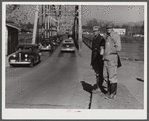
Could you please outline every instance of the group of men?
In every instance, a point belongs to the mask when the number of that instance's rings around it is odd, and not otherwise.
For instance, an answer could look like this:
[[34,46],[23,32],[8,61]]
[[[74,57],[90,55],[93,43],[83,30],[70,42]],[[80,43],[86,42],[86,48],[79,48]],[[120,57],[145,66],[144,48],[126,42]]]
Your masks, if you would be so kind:
[[[121,49],[121,42],[120,35],[119,35],[112,29],[114,28],[113,24],[109,24],[106,26],[107,32],[105,36],[101,36],[100,33],[100,27],[94,27],[93,30],[95,36],[93,37],[92,46],[91,65],[93,68],[95,72],[96,78],[96,86],[94,90],[93,89],[93,93],[97,93],[99,90],[103,92],[105,98],[108,99],[113,99],[116,97],[117,89],[117,68],[121,66],[120,58],[119,57],[118,53]],[[107,84],[107,90],[105,90],[103,84],[105,81]]]

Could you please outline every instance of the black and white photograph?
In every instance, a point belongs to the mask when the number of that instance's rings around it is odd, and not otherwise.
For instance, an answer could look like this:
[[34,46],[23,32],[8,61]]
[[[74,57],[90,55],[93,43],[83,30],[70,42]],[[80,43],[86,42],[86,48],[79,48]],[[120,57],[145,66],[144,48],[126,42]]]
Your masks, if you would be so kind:
[[2,87],[2,119],[98,119],[147,119],[147,2],[57,2],[41,2],[2,2]]

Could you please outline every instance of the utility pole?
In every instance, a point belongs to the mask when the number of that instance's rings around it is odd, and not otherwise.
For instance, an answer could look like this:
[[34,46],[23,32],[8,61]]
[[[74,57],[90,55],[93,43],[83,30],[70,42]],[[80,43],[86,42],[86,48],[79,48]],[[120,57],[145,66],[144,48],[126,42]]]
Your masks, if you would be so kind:
[[[44,13],[43,10],[43,4],[42,6],[42,14],[41,14],[42,16],[42,23],[41,21],[42,25],[42,31],[43,29],[43,23],[44,25],[43,19],[44,19],[43,15],[42,15]],[[42,40],[43,38],[43,30],[42,32]]]
[[45,39],[47,36],[47,5],[45,5]]
[[36,38],[37,28],[38,16],[39,10],[39,6],[37,4],[36,9],[34,23],[33,36],[32,40],[32,44],[35,44],[36,42]]
[[48,39],[50,34],[50,33],[49,20],[50,19],[49,14],[50,16],[49,12],[50,6],[48,4]]
[[79,5],[79,51],[81,51],[82,47],[82,27],[81,14],[81,5]]
[[59,10],[57,16],[57,35],[61,34],[60,33],[60,18],[61,14],[60,9],[61,11],[61,5],[59,5],[58,10]]
[[36,44],[39,44],[40,39],[39,30],[40,24],[39,26],[40,22],[39,24],[40,20],[40,17],[39,19],[36,20],[38,20],[37,23],[37,36],[36,34],[37,37]]
[[51,13],[50,20],[50,38],[52,35],[52,30],[51,17],[52,16],[51,12],[52,14],[51,9],[52,9],[50,4],[50,15]]

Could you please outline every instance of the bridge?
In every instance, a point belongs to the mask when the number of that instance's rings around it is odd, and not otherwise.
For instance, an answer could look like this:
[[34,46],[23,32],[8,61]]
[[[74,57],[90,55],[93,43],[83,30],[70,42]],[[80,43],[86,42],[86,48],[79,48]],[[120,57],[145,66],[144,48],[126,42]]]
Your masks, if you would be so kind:
[[[74,41],[75,45],[78,50],[81,50],[82,36],[82,31],[81,14],[81,5],[36,5],[36,9],[34,23],[33,34],[32,43],[36,43],[38,44],[44,38],[48,38],[52,36],[60,36],[64,34],[67,30],[71,30],[69,31]],[[42,26],[42,28],[39,28],[39,26]]]

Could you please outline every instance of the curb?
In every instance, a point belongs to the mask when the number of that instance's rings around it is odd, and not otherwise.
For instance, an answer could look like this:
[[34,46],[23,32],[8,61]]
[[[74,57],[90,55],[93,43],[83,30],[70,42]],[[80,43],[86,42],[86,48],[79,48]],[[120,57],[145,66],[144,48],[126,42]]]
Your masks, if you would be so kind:
[[97,102],[98,94],[93,94],[92,92],[92,96],[91,105],[90,109],[98,109],[98,103]]

